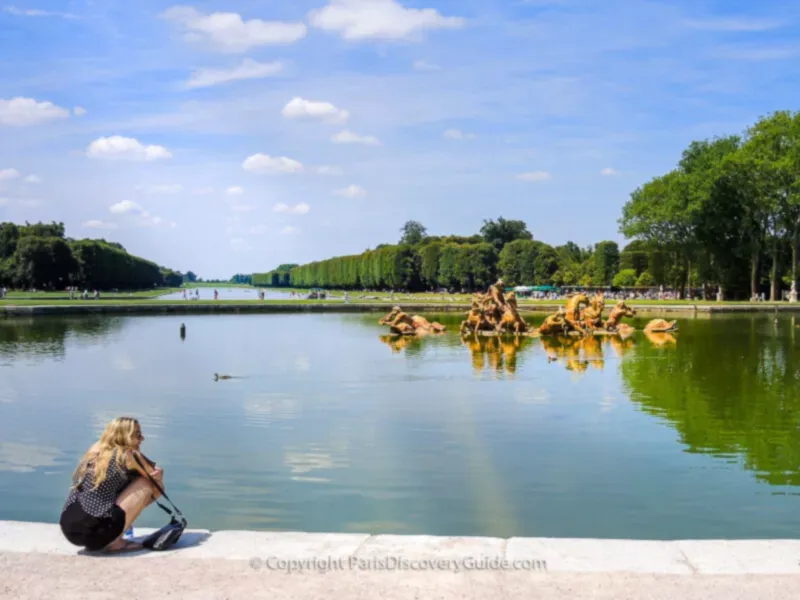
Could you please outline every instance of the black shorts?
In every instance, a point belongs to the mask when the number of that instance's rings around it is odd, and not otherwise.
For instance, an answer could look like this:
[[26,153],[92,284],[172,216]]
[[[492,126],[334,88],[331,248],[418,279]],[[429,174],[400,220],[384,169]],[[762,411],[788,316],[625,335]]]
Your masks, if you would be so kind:
[[61,516],[60,523],[61,529],[64,535],[70,543],[94,551],[102,549],[121,536],[125,529],[126,515],[124,510],[116,505],[112,506],[110,517],[95,517],[86,513],[77,500],[65,509]]

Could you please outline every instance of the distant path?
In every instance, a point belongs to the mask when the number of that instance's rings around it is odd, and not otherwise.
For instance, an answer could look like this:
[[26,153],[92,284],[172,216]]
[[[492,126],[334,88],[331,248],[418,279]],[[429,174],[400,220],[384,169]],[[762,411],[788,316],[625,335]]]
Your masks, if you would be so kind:
[[[400,305],[404,311],[422,313],[453,312],[466,313],[470,307],[466,302],[420,302],[419,301],[386,300],[345,304],[342,300],[316,301],[299,300],[293,301],[180,301],[176,302],[154,301],[129,301],[125,302],[97,301],[71,301],[31,304],[15,303],[13,299],[0,303],[0,315],[11,316],[104,314],[206,314],[229,313],[356,313],[389,311],[393,305]],[[661,304],[640,304],[632,303],[631,306],[644,313],[655,314],[673,313],[696,314],[800,312],[800,304],[781,303]],[[556,311],[562,303],[519,302],[519,312],[534,313],[546,313]]]

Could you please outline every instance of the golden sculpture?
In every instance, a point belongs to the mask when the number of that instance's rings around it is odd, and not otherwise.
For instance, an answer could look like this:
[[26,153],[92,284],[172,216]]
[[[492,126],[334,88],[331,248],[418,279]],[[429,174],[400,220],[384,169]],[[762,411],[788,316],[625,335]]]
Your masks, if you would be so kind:
[[549,336],[560,335],[567,332],[567,324],[565,318],[566,312],[562,306],[555,315],[548,316],[538,330],[539,333],[544,336]]
[[583,335],[587,334],[585,330],[581,325],[582,320],[582,305],[589,305],[589,299],[587,295],[583,293],[577,293],[568,299],[565,310],[566,310],[565,320],[570,329],[577,331]]
[[461,325],[462,334],[486,331],[494,331],[500,333],[511,333],[517,335],[528,332],[528,325],[518,312],[516,296],[513,291],[503,295],[504,285],[503,280],[498,280],[496,284],[490,286],[486,294],[478,293],[474,295],[470,311]]
[[647,324],[645,328],[645,332],[658,333],[677,331],[677,321],[667,321],[663,319],[653,319]]
[[589,332],[603,327],[602,315],[605,305],[604,293],[599,290],[590,301],[589,306],[584,309],[582,313],[582,319],[585,327]]
[[629,307],[628,307],[624,300],[620,300],[611,311],[608,318],[605,323],[604,326],[607,331],[615,331],[619,328],[621,321],[624,317],[634,317],[637,311]]
[[442,325],[436,322],[431,323],[426,319],[418,315],[411,316],[403,312],[399,307],[395,306],[391,312],[379,320],[379,324],[388,326],[393,334],[398,335],[414,335],[445,332],[446,328]]

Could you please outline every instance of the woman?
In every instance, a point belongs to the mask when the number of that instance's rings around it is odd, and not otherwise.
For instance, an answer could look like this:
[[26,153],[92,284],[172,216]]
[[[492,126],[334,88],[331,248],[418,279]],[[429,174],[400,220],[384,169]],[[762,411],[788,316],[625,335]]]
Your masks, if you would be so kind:
[[118,417],[107,425],[98,442],[91,447],[82,458],[73,476],[73,484],[63,509],[60,521],[62,532],[72,544],[94,551],[102,550],[116,552],[140,549],[142,545],[122,539],[123,534],[139,516],[143,509],[154,501],[160,494],[147,476],[152,477],[163,488],[163,471],[141,454],[139,448],[144,439],[139,422],[131,417]]

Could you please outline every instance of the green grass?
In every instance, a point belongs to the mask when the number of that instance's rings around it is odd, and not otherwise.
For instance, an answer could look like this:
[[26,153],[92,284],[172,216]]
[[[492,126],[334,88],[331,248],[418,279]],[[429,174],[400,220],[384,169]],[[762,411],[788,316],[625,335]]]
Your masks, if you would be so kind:
[[[138,299],[154,299],[160,296],[181,291],[181,288],[159,288],[154,290],[122,291],[118,293],[108,292],[101,292],[100,302],[109,300],[118,301],[131,298]],[[2,302],[9,301],[21,301],[25,300],[40,301],[62,300],[68,302],[75,302],[79,300],[70,301],[68,292],[62,291],[39,291],[35,292],[23,291],[10,291]],[[83,290],[79,290],[76,294],[79,297]],[[92,292],[90,289],[90,297]]]

